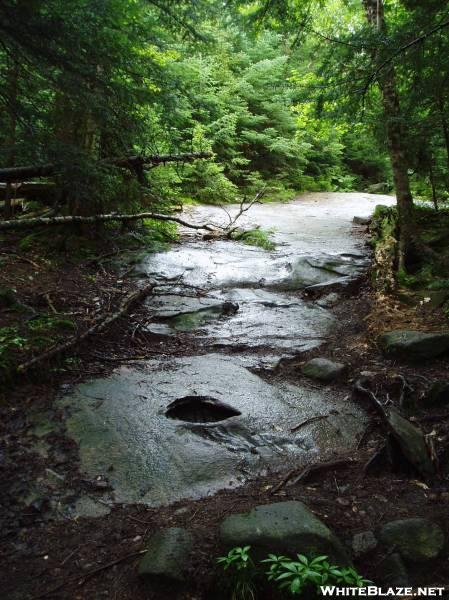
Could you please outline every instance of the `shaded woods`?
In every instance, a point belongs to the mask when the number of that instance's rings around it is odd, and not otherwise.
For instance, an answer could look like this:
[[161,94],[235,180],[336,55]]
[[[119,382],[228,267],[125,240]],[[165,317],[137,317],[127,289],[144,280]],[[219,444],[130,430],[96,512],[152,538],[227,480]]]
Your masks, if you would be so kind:
[[270,600],[320,597],[319,583],[364,587],[372,581],[387,587],[432,586],[448,591],[449,387],[447,364],[449,353],[449,2],[440,0],[177,0],[0,0],[0,475],[0,596],[13,600],[113,598],[119,600]]

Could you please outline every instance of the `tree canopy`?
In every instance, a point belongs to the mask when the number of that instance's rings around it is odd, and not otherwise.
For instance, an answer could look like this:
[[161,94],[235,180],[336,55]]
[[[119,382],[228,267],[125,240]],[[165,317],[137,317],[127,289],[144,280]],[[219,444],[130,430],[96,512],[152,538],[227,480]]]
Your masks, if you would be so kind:
[[[424,4],[413,0],[265,0],[219,2],[208,0],[172,4],[152,0],[73,0],[4,0],[0,6],[0,159],[1,167],[59,164],[52,180],[52,199],[63,213],[88,215],[115,209],[168,208],[190,199],[215,203],[232,201],[267,187],[269,197],[283,199],[305,190],[363,190],[380,183],[386,191],[395,184],[405,232],[412,219],[412,195],[438,203],[447,200],[449,152],[448,96],[449,3],[433,0]],[[213,152],[213,160],[171,163],[160,169],[135,169],[116,159],[137,156]],[[4,179],[5,217],[11,217],[12,184]],[[407,238],[415,236],[412,225]]]

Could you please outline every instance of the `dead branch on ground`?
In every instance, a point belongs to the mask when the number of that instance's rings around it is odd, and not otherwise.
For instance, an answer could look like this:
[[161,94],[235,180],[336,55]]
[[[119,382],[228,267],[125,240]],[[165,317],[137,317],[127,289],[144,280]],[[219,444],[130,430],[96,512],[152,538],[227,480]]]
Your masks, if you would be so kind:
[[176,216],[150,212],[144,212],[133,214],[118,214],[114,213],[108,214],[100,214],[89,216],[74,215],[70,216],[46,217],[0,221],[0,230],[5,230],[25,228],[38,226],[69,225],[74,223],[93,224],[101,222],[116,221],[132,221],[144,219],[151,219],[177,223],[185,227],[197,230],[205,230],[215,232],[216,228],[208,224],[192,224]]
[[142,300],[150,294],[155,286],[153,281],[144,287],[133,291],[122,300],[117,310],[111,314],[102,315],[98,316],[90,327],[80,334],[73,336],[63,343],[59,344],[39,355],[23,363],[17,367],[17,373],[24,373],[37,366],[57,356],[61,355],[78,345],[87,338],[95,333],[99,333],[105,329],[115,321],[127,313],[134,304]]

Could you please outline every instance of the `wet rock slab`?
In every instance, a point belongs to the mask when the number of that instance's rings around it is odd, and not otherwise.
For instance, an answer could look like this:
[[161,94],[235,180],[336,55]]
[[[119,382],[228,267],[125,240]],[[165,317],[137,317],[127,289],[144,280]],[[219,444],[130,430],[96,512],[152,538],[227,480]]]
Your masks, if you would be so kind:
[[[250,350],[265,348],[274,351],[304,352],[320,346],[335,326],[335,319],[329,311],[321,307],[309,303],[294,295],[270,291],[263,289],[237,288],[199,298],[162,296],[151,300],[148,304],[156,322],[148,325],[148,330],[161,335],[167,335],[172,331],[196,331],[198,340],[204,345],[245,348]],[[230,306],[236,306],[235,310],[225,310]]]
[[[114,489],[115,500],[121,502],[143,502],[153,505],[168,503],[182,498],[203,496],[223,488],[238,485],[250,474],[283,467],[287,458],[295,456],[298,462],[312,460],[322,451],[342,450],[351,447],[354,437],[364,428],[364,414],[356,407],[349,408],[340,394],[286,384],[270,384],[242,366],[238,358],[211,355],[161,361],[152,361],[141,367],[121,367],[109,377],[82,384],[70,395],[60,401],[66,407],[68,432],[80,445],[81,468],[87,478],[106,477]],[[183,420],[169,417],[166,413],[177,399],[209,397],[232,408],[235,412],[224,419],[213,421],[196,418]],[[291,432],[292,425],[316,414],[330,414],[319,426],[313,425],[296,433]]]
[[[112,484],[114,499],[120,502],[143,502],[154,505],[172,502],[182,498],[207,496],[222,488],[239,485],[254,474],[285,467],[286,461],[307,462],[325,453],[350,449],[365,423],[362,410],[345,402],[339,391],[317,390],[308,382],[295,386],[273,380],[269,383],[248,369],[260,369],[269,378],[280,359],[319,347],[327,339],[336,322],[327,308],[339,300],[335,294],[357,279],[367,266],[368,252],[361,239],[351,235],[354,215],[368,217],[378,202],[390,203],[394,200],[358,194],[308,194],[289,204],[258,204],[239,222],[242,227],[276,228],[272,236],[277,248],[270,252],[234,241],[200,241],[192,238],[166,252],[151,254],[139,261],[135,271],[158,282],[157,295],[146,303],[148,309],[147,330],[155,336],[189,336],[189,343],[212,354],[187,358],[162,359],[119,368],[109,377],[84,383],[60,401],[66,407],[68,432],[80,445],[81,468],[89,480],[100,478]],[[195,222],[227,222],[227,215],[219,208],[203,206],[188,209],[188,220]],[[290,431],[295,424],[317,415],[328,416],[296,432]],[[328,302],[315,303],[312,298],[328,293]],[[218,351],[232,353],[232,358],[212,353]]]

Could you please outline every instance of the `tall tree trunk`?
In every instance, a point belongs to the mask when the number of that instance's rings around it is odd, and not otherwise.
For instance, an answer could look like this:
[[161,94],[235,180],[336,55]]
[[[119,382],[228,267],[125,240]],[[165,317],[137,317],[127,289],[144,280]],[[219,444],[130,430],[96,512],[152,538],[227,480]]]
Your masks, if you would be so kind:
[[[9,119],[9,125],[7,135],[8,154],[7,159],[7,166],[13,167],[15,163],[17,125],[18,93],[19,67],[17,60],[8,57],[8,64],[6,78],[7,84]],[[11,184],[7,184],[5,196],[4,213],[5,220],[10,219],[13,214],[13,190]]]
[[[413,258],[418,240],[414,210],[414,206],[411,191],[404,145],[402,118],[398,92],[397,92],[394,67],[391,62],[378,73],[377,80],[381,91],[383,108],[386,122],[387,140],[396,192],[400,234],[398,263],[399,269],[405,269],[409,258]],[[386,26],[383,7],[383,0],[363,0],[366,15],[368,23],[380,31],[386,31]],[[381,62],[381,57],[378,52],[376,58]]]
[[448,177],[449,175],[449,128],[445,112],[445,106],[443,98],[439,94],[438,98],[438,102],[439,112],[443,134],[445,142],[447,161],[448,167]]
[[435,210],[437,211],[438,209],[438,199],[436,190],[436,186],[434,174],[433,163],[433,157],[431,154],[430,158],[429,167],[429,177],[431,185],[432,193],[432,198]]

